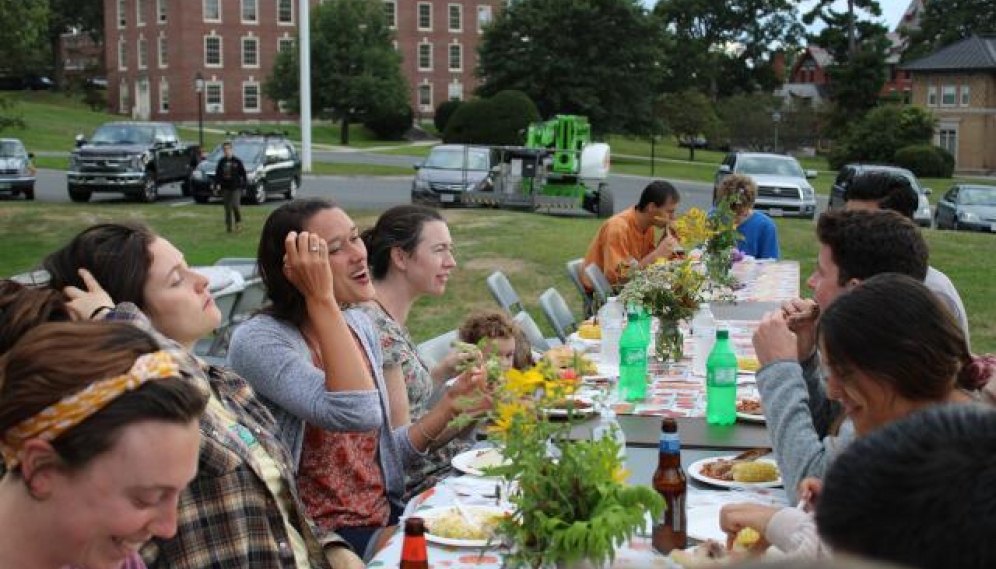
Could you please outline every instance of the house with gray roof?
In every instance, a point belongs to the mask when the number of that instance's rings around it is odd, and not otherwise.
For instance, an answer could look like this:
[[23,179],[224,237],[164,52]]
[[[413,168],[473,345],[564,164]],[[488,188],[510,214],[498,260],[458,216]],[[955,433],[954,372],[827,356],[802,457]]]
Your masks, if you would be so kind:
[[996,33],[971,36],[901,67],[912,74],[913,90],[912,104],[930,109],[938,121],[934,142],[952,153],[956,160],[956,171],[961,174],[996,174]]

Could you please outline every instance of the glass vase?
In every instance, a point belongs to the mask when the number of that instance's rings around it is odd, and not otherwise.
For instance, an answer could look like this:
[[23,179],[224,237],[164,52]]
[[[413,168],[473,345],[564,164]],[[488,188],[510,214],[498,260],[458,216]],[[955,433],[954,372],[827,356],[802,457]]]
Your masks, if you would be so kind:
[[659,316],[659,328],[655,340],[657,357],[661,362],[666,363],[670,361],[677,362],[681,360],[683,356],[683,349],[684,339],[683,334],[678,325],[678,321]]
[[732,267],[732,263],[733,257],[731,248],[718,251],[708,252],[704,258],[707,274],[712,281],[720,283],[726,281],[729,277]]

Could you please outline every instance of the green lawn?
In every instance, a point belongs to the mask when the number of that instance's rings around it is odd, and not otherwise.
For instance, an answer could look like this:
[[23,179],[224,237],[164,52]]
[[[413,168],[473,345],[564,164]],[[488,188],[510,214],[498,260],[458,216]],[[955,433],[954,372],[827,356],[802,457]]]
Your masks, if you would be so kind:
[[[417,340],[424,340],[457,326],[472,310],[497,308],[485,285],[485,277],[497,268],[505,272],[536,320],[546,327],[537,299],[546,287],[555,286],[579,314],[581,301],[566,274],[565,261],[582,256],[600,221],[593,219],[565,218],[494,210],[461,210],[445,212],[455,241],[459,266],[443,298],[421,300],[413,311],[410,326]],[[59,246],[83,227],[106,220],[143,219],[183,250],[190,264],[209,264],[223,256],[255,256],[257,234],[268,212],[278,204],[242,208],[247,231],[237,235],[224,233],[222,208],[216,205],[173,208],[159,205],[123,204],[47,204],[10,202],[0,209],[0,274],[9,275],[31,269],[44,254]],[[969,314],[975,351],[996,353],[996,304],[992,300],[990,260],[996,257],[996,235],[924,231],[932,252],[932,264],[950,277],[960,291]],[[784,257],[801,261],[803,281],[811,271],[816,252],[811,220],[777,219]],[[360,228],[371,225],[377,214],[369,212],[351,212]]]

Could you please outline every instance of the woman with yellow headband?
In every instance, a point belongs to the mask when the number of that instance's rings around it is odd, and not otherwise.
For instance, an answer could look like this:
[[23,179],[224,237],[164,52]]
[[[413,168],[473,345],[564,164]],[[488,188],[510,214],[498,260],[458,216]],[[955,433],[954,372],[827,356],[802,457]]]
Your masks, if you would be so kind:
[[110,323],[66,322],[43,324],[28,332],[0,361],[0,447],[7,470],[0,482],[0,567],[55,569],[71,566],[99,569],[142,567],[136,551],[152,537],[171,537],[176,530],[178,496],[196,473],[200,437],[197,420],[205,408],[206,394],[181,377],[177,364],[147,334],[130,325]]

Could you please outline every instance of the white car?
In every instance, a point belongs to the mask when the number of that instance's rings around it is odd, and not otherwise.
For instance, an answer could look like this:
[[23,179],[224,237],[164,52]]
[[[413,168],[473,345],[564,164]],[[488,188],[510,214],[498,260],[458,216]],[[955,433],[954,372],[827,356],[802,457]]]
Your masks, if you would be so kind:
[[27,200],[34,200],[34,188],[36,177],[36,171],[31,161],[34,155],[26,151],[21,141],[17,139],[3,138],[0,141],[0,193],[9,193],[13,196],[24,195]]
[[788,216],[813,219],[816,212],[815,190],[808,180],[818,176],[815,170],[804,171],[798,162],[794,157],[768,153],[732,152],[725,157],[715,176],[714,194],[723,178],[732,173],[747,175],[759,186],[754,208],[765,211],[772,217]]

